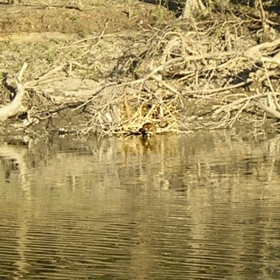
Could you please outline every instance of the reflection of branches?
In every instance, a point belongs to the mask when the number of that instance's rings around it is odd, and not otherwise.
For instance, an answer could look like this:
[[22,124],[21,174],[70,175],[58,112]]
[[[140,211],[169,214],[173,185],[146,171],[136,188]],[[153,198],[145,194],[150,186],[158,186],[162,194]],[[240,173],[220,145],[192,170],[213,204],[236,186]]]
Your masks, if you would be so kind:
[[[29,193],[29,182],[27,178],[28,171],[27,164],[25,158],[24,159],[27,149],[20,149],[16,147],[5,145],[1,146],[0,147],[0,158],[4,160],[10,160],[13,166],[16,166],[17,172],[18,170],[20,181],[21,179],[23,189]],[[12,168],[12,166],[11,166],[7,168]]]
[[[28,234],[31,211],[30,202],[31,202],[30,181],[28,174],[29,173],[25,157],[28,150],[25,148],[19,148],[15,146],[2,145],[0,148],[0,158],[4,166],[6,160],[10,160],[13,166],[16,166],[17,171],[19,174],[22,190],[24,191],[25,199],[20,212],[18,213],[17,238],[17,244],[16,249],[20,257],[15,263],[19,272],[26,272],[26,255],[27,234]],[[12,168],[12,165],[5,168]],[[8,169],[7,172],[11,172]]]

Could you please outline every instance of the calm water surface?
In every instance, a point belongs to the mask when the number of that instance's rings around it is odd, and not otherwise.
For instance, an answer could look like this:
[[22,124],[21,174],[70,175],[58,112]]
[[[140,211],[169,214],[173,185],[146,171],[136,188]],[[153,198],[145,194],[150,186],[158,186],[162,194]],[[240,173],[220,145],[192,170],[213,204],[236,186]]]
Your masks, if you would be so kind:
[[192,134],[183,136],[159,136],[151,142],[143,142],[138,138],[97,140],[92,138],[84,142],[67,138],[35,143],[31,141],[25,145],[1,142],[0,153],[0,279],[148,279],[280,279],[280,140],[279,136],[263,141],[246,140],[226,132]]

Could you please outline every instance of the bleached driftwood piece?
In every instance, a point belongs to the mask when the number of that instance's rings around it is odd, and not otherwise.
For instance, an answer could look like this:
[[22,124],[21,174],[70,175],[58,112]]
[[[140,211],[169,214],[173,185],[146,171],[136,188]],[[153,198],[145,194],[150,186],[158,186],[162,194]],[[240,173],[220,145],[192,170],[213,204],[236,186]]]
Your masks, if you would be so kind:
[[25,62],[22,67],[18,75],[15,79],[16,85],[16,95],[12,101],[8,104],[0,108],[0,120],[3,121],[12,116],[22,111],[22,102],[24,95],[25,86],[21,83],[21,81],[23,74],[27,67],[27,63]]

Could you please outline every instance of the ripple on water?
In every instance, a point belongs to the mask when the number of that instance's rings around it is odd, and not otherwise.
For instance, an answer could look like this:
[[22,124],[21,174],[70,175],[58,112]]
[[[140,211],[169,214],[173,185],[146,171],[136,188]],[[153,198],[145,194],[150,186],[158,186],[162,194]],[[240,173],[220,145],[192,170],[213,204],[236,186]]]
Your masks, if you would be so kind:
[[[138,139],[124,140],[114,139],[89,142],[86,149],[73,149],[73,142],[69,151],[60,143],[55,144],[50,151],[44,146],[35,147],[31,150],[24,147],[8,146],[0,147],[0,156],[2,160],[0,196],[0,279],[22,278],[27,279],[251,279],[280,279],[279,261],[280,257],[279,226],[279,177],[277,153],[278,139],[256,143],[231,141],[231,137],[222,133],[218,135],[209,133],[184,136],[159,136],[152,147],[144,147]],[[11,160],[18,162],[18,169],[11,168]]]

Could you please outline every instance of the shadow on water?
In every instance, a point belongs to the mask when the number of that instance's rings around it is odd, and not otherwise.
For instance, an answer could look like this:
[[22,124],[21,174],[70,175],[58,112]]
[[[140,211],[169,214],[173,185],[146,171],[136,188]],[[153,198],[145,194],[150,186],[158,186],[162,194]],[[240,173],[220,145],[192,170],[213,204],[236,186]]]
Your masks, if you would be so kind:
[[279,172],[280,136],[261,142],[244,140],[233,133],[220,131],[213,133],[201,133],[177,136],[160,135],[146,142],[137,136],[124,139],[89,139],[84,142],[68,138],[58,138],[50,142],[27,141],[25,145],[13,145],[3,141],[0,145],[0,212],[0,279],[210,279],[280,279],[280,274],[278,258],[280,250],[279,222],[280,206]]

